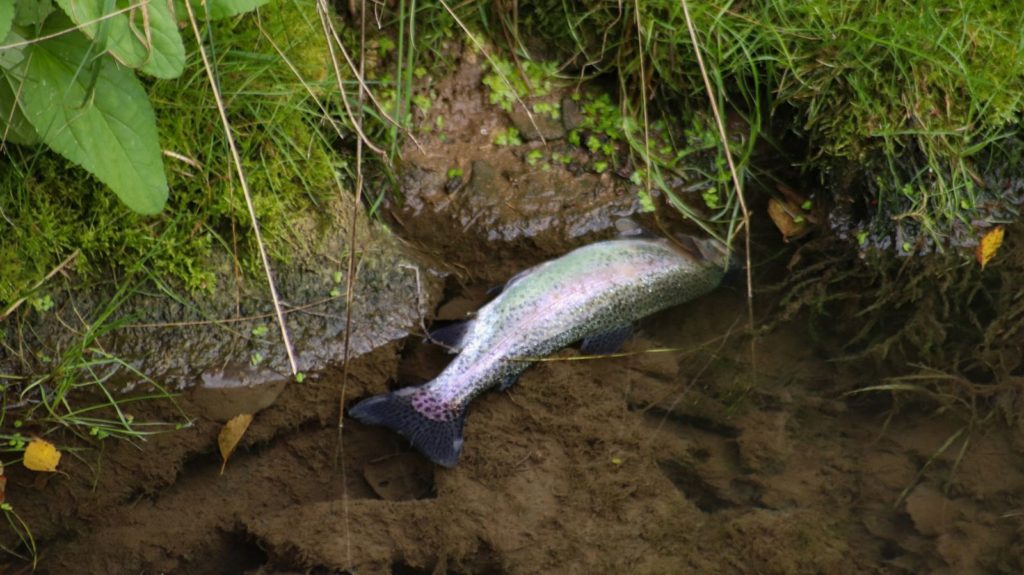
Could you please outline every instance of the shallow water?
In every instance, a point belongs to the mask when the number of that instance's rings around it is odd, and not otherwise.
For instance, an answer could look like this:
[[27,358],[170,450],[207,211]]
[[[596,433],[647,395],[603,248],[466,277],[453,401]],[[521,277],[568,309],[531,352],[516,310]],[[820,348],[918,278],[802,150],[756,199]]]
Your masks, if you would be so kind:
[[[452,471],[430,465],[394,433],[346,420],[341,441],[336,427],[339,374],[326,372],[302,385],[290,385],[258,419],[222,476],[212,442],[218,426],[203,422],[195,432],[161,436],[142,449],[116,444],[102,457],[103,469],[92,491],[55,477],[47,488],[53,509],[78,509],[64,536],[45,542],[41,573],[143,572],[206,573],[710,573],[1019,572],[1024,478],[1018,440],[997,429],[948,441],[965,425],[956,418],[906,409],[887,421],[890,405],[885,397],[839,397],[834,390],[875,383],[862,368],[827,360],[827,342],[812,340],[794,323],[757,340],[753,365],[749,340],[740,335],[747,312],[740,290],[724,288],[698,301],[661,313],[643,322],[625,357],[574,362],[572,349],[530,369],[510,392],[488,394],[477,401],[467,422],[463,461]],[[386,346],[353,362],[348,403],[401,381],[429,378],[443,367],[447,354],[414,338]]]

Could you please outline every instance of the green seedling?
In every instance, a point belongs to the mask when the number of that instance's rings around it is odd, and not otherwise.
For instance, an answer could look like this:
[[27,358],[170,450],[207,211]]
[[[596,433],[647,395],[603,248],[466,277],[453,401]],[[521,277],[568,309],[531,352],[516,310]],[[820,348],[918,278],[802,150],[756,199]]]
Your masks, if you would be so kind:
[[512,146],[521,145],[522,143],[518,129],[509,126],[507,129],[496,132],[494,139],[494,144],[501,146]]

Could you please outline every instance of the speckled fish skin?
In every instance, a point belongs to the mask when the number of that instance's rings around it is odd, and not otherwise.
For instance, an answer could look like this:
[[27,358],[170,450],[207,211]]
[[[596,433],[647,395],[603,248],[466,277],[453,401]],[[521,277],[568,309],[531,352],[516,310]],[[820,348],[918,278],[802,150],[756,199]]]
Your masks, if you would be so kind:
[[[479,310],[462,340],[460,353],[437,378],[421,386],[401,389],[389,395],[366,399],[351,410],[350,414],[366,423],[390,426],[408,437],[418,449],[442,465],[454,466],[462,449],[462,419],[470,402],[482,393],[514,378],[529,367],[531,358],[541,358],[576,341],[610,331],[661,310],[696,298],[717,288],[726,270],[728,256],[723,246],[715,240],[693,240],[701,254],[689,254],[666,239],[618,239],[587,245],[529,270],[511,280],[499,296]],[[434,423],[453,422],[441,440]]]

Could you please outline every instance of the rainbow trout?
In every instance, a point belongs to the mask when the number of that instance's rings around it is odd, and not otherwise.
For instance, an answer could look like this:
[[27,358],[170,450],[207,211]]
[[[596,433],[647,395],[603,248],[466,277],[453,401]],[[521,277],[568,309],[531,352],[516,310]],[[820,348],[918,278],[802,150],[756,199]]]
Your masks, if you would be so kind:
[[690,239],[691,250],[685,251],[666,239],[618,239],[587,245],[513,276],[500,295],[480,309],[474,319],[461,324],[461,329],[446,328],[445,340],[459,355],[431,382],[364,399],[349,410],[349,415],[366,424],[388,426],[406,437],[421,453],[440,465],[451,468],[458,462],[463,442],[462,430],[470,401],[493,387],[508,388],[531,363],[530,358],[540,358],[582,339],[584,352],[621,343],[634,321],[658,311],[696,298],[717,288],[727,268],[728,255],[724,245],[714,240]]

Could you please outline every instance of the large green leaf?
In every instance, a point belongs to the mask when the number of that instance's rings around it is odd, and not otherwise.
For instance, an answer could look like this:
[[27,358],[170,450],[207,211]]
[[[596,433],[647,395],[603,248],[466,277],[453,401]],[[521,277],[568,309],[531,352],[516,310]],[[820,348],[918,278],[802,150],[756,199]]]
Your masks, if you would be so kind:
[[15,10],[14,25],[35,28],[39,27],[50,13],[54,11],[51,0],[15,0]]
[[4,70],[0,70],[0,142],[8,142],[25,145],[33,145],[39,142],[39,135],[25,116],[16,99],[16,93],[17,81]]
[[[39,135],[25,116],[18,101],[18,88],[21,84],[13,72],[21,63],[25,57],[24,50],[25,37],[14,29],[10,29],[0,44],[8,46],[18,46],[13,48],[0,49],[0,142],[8,142],[25,145],[33,145],[39,142]],[[4,2],[10,0],[0,0],[0,5]]]
[[132,10],[111,16],[111,14],[128,5],[124,0],[56,0],[65,12],[79,27],[86,34],[123,64],[159,78],[175,78],[182,73],[185,61],[185,52],[176,22],[167,0],[151,0],[147,2],[130,1],[136,5]]
[[14,0],[0,0],[0,39],[6,38],[11,29],[15,13]]
[[[210,21],[230,17],[238,14],[250,12],[272,0],[190,0],[197,20],[202,21],[206,19],[207,9]],[[187,20],[188,13],[183,4],[183,0],[175,0],[176,11],[179,19]]]
[[[23,85],[21,102],[26,116],[47,145],[70,160],[81,165],[110,187],[128,207],[140,213],[151,214],[159,212],[167,200],[167,186],[157,134],[154,114],[142,85],[131,71],[120,66],[106,55],[83,62],[89,53],[91,42],[83,33],[73,31],[31,44],[25,51],[25,58],[16,71]],[[49,18],[44,34],[67,29],[71,25],[65,17]]]

